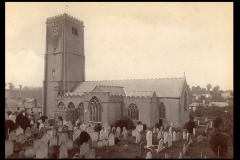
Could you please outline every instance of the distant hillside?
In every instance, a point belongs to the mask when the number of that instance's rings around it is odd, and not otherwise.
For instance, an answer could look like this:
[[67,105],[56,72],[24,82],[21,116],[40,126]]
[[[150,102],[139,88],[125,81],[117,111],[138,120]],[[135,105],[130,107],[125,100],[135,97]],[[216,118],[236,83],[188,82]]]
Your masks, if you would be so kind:
[[42,104],[42,90],[15,90],[5,89],[5,97],[10,98],[15,98],[19,97],[24,98],[33,98],[37,99],[37,102],[41,104]]

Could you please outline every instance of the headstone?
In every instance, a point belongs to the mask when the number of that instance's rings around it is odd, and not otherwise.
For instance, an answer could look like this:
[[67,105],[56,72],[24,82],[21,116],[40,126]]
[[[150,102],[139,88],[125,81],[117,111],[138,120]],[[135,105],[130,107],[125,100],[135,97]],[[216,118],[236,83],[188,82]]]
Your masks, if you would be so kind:
[[188,152],[189,145],[187,143],[186,148],[186,152]]
[[151,159],[152,157],[152,156],[151,152],[148,152],[146,156],[146,159]]
[[182,140],[183,138],[183,134],[181,133],[179,133],[179,140]]
[[[38,131],[37,127],[33,126],[31,129],[32,134],[35,135],[33,134],[38,134],[39,133],[39,129]],[[36,124],[36,123],[35,122],[35,124]]]
[[161,139],[163,136],[162,137],[162,133],[163,132],[159,131],[157,137],[157,139]]
[[193,135],[195,136],[196,135],[196,131],[194,127],[193,129]]
[[58,132],[62,132],[62,126],[59,126],[58,128]]
[[183,140],[187,139],[186,136],[186,132],[184,130],[183,132]]
[[213,121],[211,121],[210,124],[210,128],[213,128]]
[[13,141],[9,140],[6,140],[5,143],[5,155],[6,157],[12,155],[13,153],[14,145]]
[[136,135],[136,143],[140,143],[141,139],[141,134],[138,132]]
[[142,141],[140,144],[140,158],[142,158],[144,151],[144,143]]
[[166,131],[167,130],[167,126],[166,124],[164,130]]
[[98,148],[99,148],[103,147],[103,143],[100,139],[100,141],[98,141]]
[[39,129],[40,131],[43,126],[44,128],[44,124],[41,122],[39,126]]
[[168,140],[168,133],[166,132],[164,132],[164,144],[166,144]]
[[112,127],[112,132],[115,132],[116,128],[114,127]]
[[35,157],[36,156],[36,152],[34,148],[32,147],[27,147],[25,150],[25,158],[27,159],[31,159]]
[[95,149],[91,149],[90,152],[90,158],[95,159]]
[[127,131],[126,130],[126,127],[123,127],[123,132]]
[[206,126],[205,133],[208,131],[208,123]]
[[15,132],[11,132],[9,135],[9,140],[14,141],[18,141],[18,138]]
[[181,151],[178,159],[182,159],[182,153]]
[[169,127],[169,133],[172,133],[172,127]]
[[58,146],[62,145],[60,144],[62,143],[66,143],[67,139],[66,135],[64,134],[66,133],[61,133],[58,140]]
[[168,159],[169,157],[167,153],[165,153],[165,159]]
[[58,138],[54,136],[54,138],[53,136],[50,140],[49,147],[56,146],[57,146]]
[[23,133],[21,133],[17,136],[18,138],[17,142],[20,142],[22,144],[26,141],[25,137]]
[[65,143],[62,143],[59,149],[59,158],[69,158],[68,155],[68,149]]
[[123,134],[123,138],[125,141],[128,137],[128,131],[126,130],[123,132],[124,136]]
[[209,121],[208,120],[207,116],[205,119],[205,122]]
[[25,159],[25,152],[23,150],[19,152],[19,154],[18,158],[21,159]]
[[173,123],[172,121],[170,125],[171,127],[172,129],[173,127]]
[[176,134],[175,130],[173,133],[173,140],[172,138],[173,142],[177,141]]
[[42,142],[38,148],[37,146],[36,153],[36,158],[47,158],[48,154],[48,149],[47,145],[46,145],[43,143]]
[[157,153],[161,152],[163,148],[163,140],[162,138],[159,142],[158,147],[156,151],[157,151]]
[[32,134],[31,130],[28,126],[25,131],[25,136],[26,138],[30,138],[32,135]]
[[153,128],[153,134],[157,133],[156,132],[156,128],[154,126]]
[[160,127],[160,132],[163,132],[163,126]]
[[200,121],[198,119],[198,127],[200,125]]
[[158,127],[157,129],[156,127],[156,133],[160,132],[159,131]]
[[146,135],[147,144],[147,148],[148,147],[152,146],[152,131],[148,131]]
[[168,135],[168,147],[169,149],[172,145],[172,139],[171,135]]
[[35,139],[33,145],[34,143],[34,147],[35,151],[41,144],[44,144],[43,140],[39,139]]
[[89,144],[85,142],[80,146],[80,156],[85,154],[85,151],[86,153],[89,149]]
[[183,155],[185,155],[186,151],[186,147],[184,143],[183,145]]
[[111,132],[111,128],[112,127],[108,126],[107,127],[108,132]]
[[91,147],[94,148],[98,148],[98,144],[97,141],[92,141]]
[[136,131],[134,130],[132,130],[132,136],[135,137],[136,135]]
[[73,126],[71,121],[68,121],[67,124],[68,130],[71,131],[73,130]]
[[118,126],[116,132],[117,130],[117,136],[120,136],[121,132],[121,128],[119,127]]
[[188,142],[189,134],[190,133],[187,133],[186,138]]
[[17,136],[22,133],[23,134],[24,133],[23,129],[19,126],[16,130],[16,134]]
[[108,140],[109,142],[109,146],[111,146],[115,145],[115,138],[113,133],[110,133],[109,136]]
[[87,130],[88,134],[91,135],[92,134],[94,130],[93,131],[92,127],[88,127]]
[[106,139],[102,141],[102,146],[108,146],[108,139],[107,141]]
[[73,147],[73,141],[71,139],[67,139],[66,145],[68,150],[71,150]]
[[100,131],[99,140],[103,140],[104,138],[102,137],[104,137],[103,133],[104,135],[103,131],[104,133],[103,129]]

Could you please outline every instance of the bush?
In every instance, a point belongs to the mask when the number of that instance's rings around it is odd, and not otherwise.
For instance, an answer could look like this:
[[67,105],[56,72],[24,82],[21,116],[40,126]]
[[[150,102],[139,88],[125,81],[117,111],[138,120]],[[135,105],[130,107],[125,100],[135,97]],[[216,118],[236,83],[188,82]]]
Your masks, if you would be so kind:
[[134,126],[133,122],[132,121],[132,120],[127,117],[123,117],[122,119],[116,121],[114,124],[115,127],[120,127],[123,131],[123,127],[125,127],[127,129],[133,128]]
[[224,133],[220,132],[216,132],[212,137],[211,135],[210,141],[210,145],[212,149],[216,156],[217,155],[218,155],[218,146],[220,146],[220,152],[219,150],[220,154],[219,152],[220,156],[219,154],[220,157],[224,157],[226,155],[228,147],[228,143],[229,137]]
[[93,129],[94,129],[95,132],[100,132],[102,130],[102,126],[100,124],[96,124]]
[[220,128],[220,126],[221,126],[223,122],[222,118],[218,117],[214,120],[214,128]]
[[196,106],[195,114],[197,117],[201,117],[205,116],[205,108],[202,106],[198,106],[197,108]]
[[90,138],[90,136],[87,132],[83,131],[82,131],[78,138],[74,141],[75,144],[80,147],[84,142],[88,142],[88,141]]

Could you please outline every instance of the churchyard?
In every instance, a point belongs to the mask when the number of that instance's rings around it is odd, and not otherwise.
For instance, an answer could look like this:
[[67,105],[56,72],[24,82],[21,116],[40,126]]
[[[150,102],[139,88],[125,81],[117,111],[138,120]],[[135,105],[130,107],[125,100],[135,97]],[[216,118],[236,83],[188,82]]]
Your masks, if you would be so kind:
[[[75,126],[71,122],[67,122],[66,126],[56,128],[42,125],[40,129],[38,129],[36,123],[30,128],[28,127],[25,131],[20,127],[10,132],[7,140],[5,142],[5,158],[77,158],[144,158],[142,159],[149,158],[219,158],[212,150],[209,143],[209,138],[214,132],[212,120],[201,119],[196,122],[195,134],[189,144],[187,144],[187,133],[186,129],[178,129],[174,128],[174,124],[170,124],[173,126],[163,126],[159,128],[153,128],[145,130],[143,129],[143,125],[137,125],[135,130],[132,129],[128,130],[124,127],[122,131],[120,127],[112,127],[108,126],[103,128],[100,132],[95,132],[93,128],[88,127],[83,124],[79,127]],[[228,148],[229,152],[225,158],[233,158],[233,146],[231,143]],[[84,133],[88,133],[91,138],[82,139],[83,134]],[[79,138],[83,140],[79,146]]]

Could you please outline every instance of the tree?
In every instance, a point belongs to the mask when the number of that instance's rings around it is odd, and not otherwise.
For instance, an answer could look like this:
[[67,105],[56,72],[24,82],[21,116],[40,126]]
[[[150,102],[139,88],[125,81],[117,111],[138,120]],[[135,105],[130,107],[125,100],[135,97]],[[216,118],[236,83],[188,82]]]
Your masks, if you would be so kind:
[[16,87],[12,84],[14,83],[9,82],[11,83],[7,83],[9,84],[9,89],[12,90]]
[[207,86],[207,91],[210,92],[210,90],[212,87],[211,83],[210,85],[209,83]]
[[196,87],[194,86],[192,86],[192,94],[196,94]]
[[201,90],[201,94],[206,94],[207,92],[206,88],[202,88]]
[[201,94],[201,88],[202,87],[198,86],[196,88],[196,94]]

